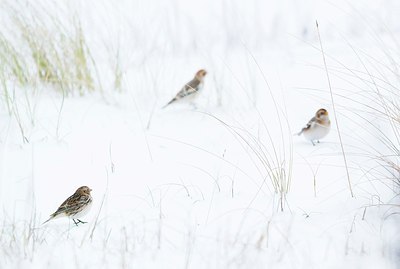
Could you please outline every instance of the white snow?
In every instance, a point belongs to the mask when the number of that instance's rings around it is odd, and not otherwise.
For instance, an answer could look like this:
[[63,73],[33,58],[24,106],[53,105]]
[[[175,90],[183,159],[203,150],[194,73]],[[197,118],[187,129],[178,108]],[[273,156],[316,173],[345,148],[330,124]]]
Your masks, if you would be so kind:
[[[0,5],[1,37],[12,41],[14,48],[27,59],[29,70],[34,70],[29,48],[24,41],[16,17],[41,28],[37,32],[44,33],[42,47],[47,49],[46,37],[60,38],[55,21],[61,22],[66,33],[72,33],[78,20],[94,63],[89,68],[94,78],[94,91],[80,95],[78,90],[64,97],[51,83],[46,84],[33,77],[35,85],[21,86],[5,67],[0,67],[0,207],[0,268],[400,268],[399,172],[386,165],[388,160],[399,166],[399,56],[400,6],[399,1],[299,1],[185,1],[181,0],[167,1],[14,1],[4,0]],[[79,186],[92,187],[93,207],[83,220],[88,222],[77,227],[67,218],[59,218],[41,225]],[[294,136],[320,108],[327,108],[333,126],[328,136],[315,146],[302,137]],[[202,67],[208,72],[196,109],[186,104],[174,104],[161,109]],[[318,21],[334,98],[339,128],[342,136],[350,182],[346,171],[316,27],[314,20]],[[12,113],[7,108],[5,86],[12,94]],[[284,201],[274,187],[273,176],[280,177],[276,182],[284,193]],[[391,102],[393,110],[384,110],[380,97]],[[116,83],[115,73],[121,74],[121,84]],[[20,123],[27,141],[23,141]]]

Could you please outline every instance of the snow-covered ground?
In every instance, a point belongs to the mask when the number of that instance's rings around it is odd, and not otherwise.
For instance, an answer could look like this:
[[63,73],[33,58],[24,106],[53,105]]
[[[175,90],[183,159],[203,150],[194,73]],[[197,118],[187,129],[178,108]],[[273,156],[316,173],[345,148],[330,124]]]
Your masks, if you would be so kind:
[[[400,81],[399,77],[400,5],[398,1],[234,1],[44,1],[4,1],[0,2],[1,36],[0,61],[0,268],[400,268],[399,170],[400,160]],[[82,219],[89,222],[77,227],[68,218],[59,218],[42,225],[64,200],[82,185],[91,186],[94,202],[91,212]],[[329,135],[315,146],[295,134],[303,127],[319,108],[326,108],[330,114],[332,129]],[[160,109],[201,67],[209,71],[195,108],[187,104],[176,104]],[[69,81],[63,74],[77,74],[76,66],[84,66],[82,62],[69,62],[69,46],[78,32],[84,47],[90,78],[85,85]],[[50,62],[55,59],[54,75],[63,77],[61,83],[40,81],[32,51],[35,46],[42,49]],[[327,64],[325,69],[316,26],[317,19]],[[330,80],[336,112],[335,118],[327,74]],[[18,66],[13,59],[21,59],[20,72],[12,68]]]

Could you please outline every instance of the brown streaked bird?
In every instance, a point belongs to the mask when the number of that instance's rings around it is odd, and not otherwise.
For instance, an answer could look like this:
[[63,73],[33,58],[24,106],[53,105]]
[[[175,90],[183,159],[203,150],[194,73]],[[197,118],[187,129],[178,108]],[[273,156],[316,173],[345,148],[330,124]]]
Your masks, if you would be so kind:
[[302,133],[306,139],[311,141],[311,142],[315,147],[315,141],[319,143],[319,140],[323,138],[328,134],[330,130],[331,124],[327,110],[322,108],[317,111],[315,115],[307,124],[297,135],[299,135],[299,137]]
[[90,210],[92,203],[92,198],[90,192],[93,190],[86,186],[82,186],[75,191],[75,193],[65,200],[53,214],[51,214],[49,219],[42,224],[44,224],[53,219],[59,217],[65,216],[71,218],[74,222],[76,226],[79,223],[87,223],[78,219],[83,216]]
[[174,98],[163,107],[164,108],[171,104],[180,100],[192,101],[197,97],[198,93],[204,82],[204,78],[207,74],[206,70],[202,69],[196,73],[194,78],[183,86],[183,88],[178,92]]

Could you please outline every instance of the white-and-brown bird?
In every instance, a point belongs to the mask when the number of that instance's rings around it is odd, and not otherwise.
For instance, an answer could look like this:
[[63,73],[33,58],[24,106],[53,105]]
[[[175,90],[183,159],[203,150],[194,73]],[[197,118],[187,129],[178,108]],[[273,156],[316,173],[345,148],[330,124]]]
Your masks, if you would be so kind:
[[59,217],[65,216],[71,218],[74,222],[76,226],[79,223],[87,223],[80,220],[79,218],[85,215],[90,210],[92,203],[92,198],[90,192],[93,190],[86,186],[82,186],[75,191],[75,193],[65,200],[53,214],[51,214],[49,219],[42,224],[44,224],[53,219]]
[[315,147],[315,141],[319,143],[319,140],[323,138],[328,134],[330,130],[331,124],[327,110],[322,108],[317,111],[315,115],[307,124],[298,134],[300,136],[302,133],[306,139],[311,141],[311,142]]
[[164,108],[173,103],[178,101],[183,100],[191,102],[192,101],[197,97],[198,93],[202,86],[204,82],[204,78],[207,74],[206,70],[202,69],[196,73],[194,78],[183,86],[183,88],[178,92],[174,98],[163,107]]

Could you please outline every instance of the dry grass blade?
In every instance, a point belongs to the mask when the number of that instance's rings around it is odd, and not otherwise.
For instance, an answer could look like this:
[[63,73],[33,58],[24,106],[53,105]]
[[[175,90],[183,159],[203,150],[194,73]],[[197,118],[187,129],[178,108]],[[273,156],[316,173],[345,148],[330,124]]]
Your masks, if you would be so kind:
[[346,171],[349,188],[352,197],[354,197],[354,195],[351,182],[350,177],[347,161],[345,152],[341,135],[340,128],[338,123],[336,110],[334,98],[330,80],[329,73],[327,67],[325,56],[322,43],[321,37],[320,35],[318,22],[316,20],[316,25],[321,51],[323,58],[324,65],[327,77],[332,105],[333,111],[335,118],[335,122],[340,143],[344,162]]

